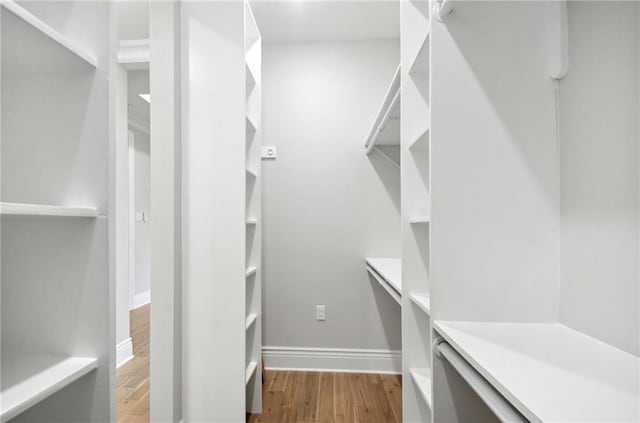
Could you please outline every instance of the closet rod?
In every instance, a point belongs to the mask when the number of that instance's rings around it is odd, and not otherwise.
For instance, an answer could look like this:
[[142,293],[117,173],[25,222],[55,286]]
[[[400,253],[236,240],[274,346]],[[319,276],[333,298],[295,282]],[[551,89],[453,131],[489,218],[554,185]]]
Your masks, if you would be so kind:
[[387,123],[390,118],[394,108],[400,100],[400,89],[398,89],[393,98],[381,121],[380,125],[378,126],[376,131],[368,145],[366,147],[366,154],[369,154],[376,145],[377,140],[380,134],[384,129]]
[[434,343],[436,347],[437,355],[446,359],[459,374],[476,393],[501,422],[506,423],[528,423],[529,421],[524,417],[476,370],[449,344],[441,338],[437,338]]

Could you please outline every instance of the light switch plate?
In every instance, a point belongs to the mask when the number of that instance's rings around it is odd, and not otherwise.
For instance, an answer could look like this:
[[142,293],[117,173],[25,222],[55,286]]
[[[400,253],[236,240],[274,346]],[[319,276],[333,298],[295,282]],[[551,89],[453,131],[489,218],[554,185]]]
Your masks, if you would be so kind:
[[265,160],[276,160],[277,158],[277,151],[275,146],[262,146],[262,159]]

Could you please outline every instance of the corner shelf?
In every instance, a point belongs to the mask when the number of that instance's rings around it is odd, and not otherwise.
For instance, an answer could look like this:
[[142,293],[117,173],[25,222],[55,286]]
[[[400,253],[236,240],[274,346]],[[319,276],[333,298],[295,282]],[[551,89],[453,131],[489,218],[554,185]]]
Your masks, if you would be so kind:
[[369,154],[377,145],[392,146],[400,146],[400,94],[401,90],[400,77],[400,65],[398,65],[374,121],[365,143],[366,153]]
[[409,297],[411,301],[421,309],[428,316],[430,316],[430,298],[429,294],[425,293],[410,293]]
[[97,368],[98,362],[97,358],[71,357],[2,352],[2,383],[0,420],[4,422],[13,418]]
[[401,259],[391,258],[366,258],[366,269],[392,297],[399,304],[401,303],[402,289],[401,266]]
[[640,358],[558,323],[505,323],[436,321],[433,328],[487,381],[510,403],[530,421],[588,421],[593,422],[638,421],[640,390],[637,377],[640,372]]
[[245,325],[247,331],[253,326],[257,319],[257,314],[253,313],[247,316]]
[[257,362],[255,361],[250,361],[246,368],[245,377],[245,384],[248,384],[251,379],[255,373],[257,368]]
[[247,219],[246,222],[247,225],[257,225],[257,219],[255,219],[249,218],[251,219]]
[[[2,13],[2,38],[14,41],[10,43],[3,42],[3,59],[10,72],[26,72],[45,69],[50,70],[92,69],[97,67],[97,59],[92,53],[81,47],[64,35],[51,27],[12,0],[3,0],[0,4],[8,13]],[[15,40],[20,40],[19,46]]]
[[251,266],[246,269],[246,278],[248,278],[257,272],[257,267],[255,266]]
[[58,206],[34,204],[1,202],[0,205],[0,215],[25,216],[42,216],[65,217],[95,218],[99,216],[97,209],[92,207],[74,207]]
[[426,368],[411,368],[410,371],[411,378],[417,389],[420,393],[425,403],[430,410],[432,407],[432,393],[431,374],[431,370]]
[[257,178],[257,174],[254,170],[247,168],[246,171],[247,175],[253,178]]

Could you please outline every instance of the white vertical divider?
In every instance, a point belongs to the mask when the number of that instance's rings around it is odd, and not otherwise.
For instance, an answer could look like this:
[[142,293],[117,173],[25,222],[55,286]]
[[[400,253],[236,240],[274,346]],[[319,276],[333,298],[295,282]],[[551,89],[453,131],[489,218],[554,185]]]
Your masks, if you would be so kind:
[[[246,325],[247,311],[259,313],[260,297],[259,286],[248,289],[246,273],[248,263],[259,267],[259,231],[256,224],[253,236],[248,235],[247,216],[260,220],[260,184],[259,137],[248,141],[247,134],[252,126],[259,127],[260,96],[248,91],[248,65],[259,70],[259,45],[254,51],[256,29],[247,23],[252,21],[247,2],[182,2],[182,60],[183,186],[184,201],[183,240],[184,255],[183,288],[183,421],[244,421],[246,410],[260,411],[260,322],[258,318],[251,330],[254,336],[248,336]],[[259,271],[253,276],[255,284],[259,283]],[[256,85],[253,89],[259,88],[259,71]]]
[[[429,1],[402,0],[401,5],[401,81],[402,87],[401,110],[402,116],[401,129],[402,239],[402,281],[403,291],[402,300],[403,360],[403,419],[407,422],[432,422],[431,403],[431,335],[428,299],[429,295],[429,232],[430,226],[429,171],[429,42]],[[414,301],[420,297],[425,304],[421,307]]]
[[181,307],[182,257],[181,244],[182,240],[181,123],[181,106],[180,83],[181,67],[180,44],[180,6],[178,1],[149,2],[150,14],[150,36],[151,40],[150,87],[153,98],[151,105],[151,131],[153,140],[152,153],[150,158],[152,227],[151,236],[151,290],[153,294],[150,321],[150,346],[152,353],[150,359],[150,377],[153,382],[150,386],[150,422],[178,422],[182,417],[181,401],[182,365],[182,316]]
[[[256,315],[255,323],[246,326],[246,355],[245,362],[248,371],[246,411],[259,414],[262,410],[262,374],[261,333],[262,329],[261,288],[262,223],[261,216],[262,188],[261,156],[262,134],[261,103],[262,99],[261,68],[262,49],[260,33],[248,1],[245,1],[245,44],[246,112],[247,127],[245,132],[246,138],[246,166],[248,171],[246,175],[246,222],[251,222],[246,224],[246,269],[254,268],[258,269],[246,278],[246,301],[245,305],[247,322],[251,321],[249,316]],[[255,370],[251,375],[252,363],[256,363]]]

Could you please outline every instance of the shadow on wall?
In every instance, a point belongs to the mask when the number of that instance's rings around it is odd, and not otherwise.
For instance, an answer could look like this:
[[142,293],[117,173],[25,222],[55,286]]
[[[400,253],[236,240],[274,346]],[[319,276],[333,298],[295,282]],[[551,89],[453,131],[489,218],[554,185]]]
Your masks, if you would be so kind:
[[379,319],[384,335],[386,343],[393,350],[401,350],[401,310],[400,306],[380,284],[372,275],[367,273],[376,307],[375,312],[368,318],[373,319]]

